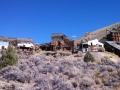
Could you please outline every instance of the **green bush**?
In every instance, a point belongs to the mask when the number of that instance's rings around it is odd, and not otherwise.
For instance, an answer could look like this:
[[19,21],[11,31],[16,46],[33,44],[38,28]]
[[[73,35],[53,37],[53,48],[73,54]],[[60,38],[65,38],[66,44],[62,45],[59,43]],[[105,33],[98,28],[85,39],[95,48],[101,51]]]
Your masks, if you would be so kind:
[[84,57],[84,61],[87,62],[91,62],[89,61],[94,62],[94,58],[90,52],[87,52]]
[[16,53],[12,46],[10,44],[7,49],[8,50],[5,50],[2,54],[2,56],[0,62],[0,68],[1,68],[5,67],[9,65],[13,65],[17,63],[18,62],[18,58]]

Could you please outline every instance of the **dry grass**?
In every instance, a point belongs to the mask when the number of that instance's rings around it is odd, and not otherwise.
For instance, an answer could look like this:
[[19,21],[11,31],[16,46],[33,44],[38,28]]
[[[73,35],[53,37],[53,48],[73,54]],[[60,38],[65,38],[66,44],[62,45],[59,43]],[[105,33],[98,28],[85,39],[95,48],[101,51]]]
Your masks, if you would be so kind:
[[114,53],[108,52],[106,51],[107,54],[111,55],[111,58],[113,56],[119,58],[119,56]]
[[94,58],[94,62],[98,63],[102,61],[98,58]]
[[100,52],[104,52],[105,50],[105,48],[103,47],[99,47],[96,49]]
[[109,58],[110,60],[110,57],[106,55],[107,56],[102,57],[108,60]]

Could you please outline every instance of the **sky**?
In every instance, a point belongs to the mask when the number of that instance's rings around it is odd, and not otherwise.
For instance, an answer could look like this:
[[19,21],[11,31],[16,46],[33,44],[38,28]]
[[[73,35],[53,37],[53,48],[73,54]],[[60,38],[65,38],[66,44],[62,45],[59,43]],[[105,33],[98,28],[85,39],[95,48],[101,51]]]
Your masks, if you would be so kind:
[[49,43],[51,40],[51,34],[54,33],[63,33],[70,38],[74,40],[75,39],[82,37],[86,32],[91,32],[109,25],[120,22],[120,0],[0,0],[0,36],[12,37],[25,38],[31,38],[37,43]]

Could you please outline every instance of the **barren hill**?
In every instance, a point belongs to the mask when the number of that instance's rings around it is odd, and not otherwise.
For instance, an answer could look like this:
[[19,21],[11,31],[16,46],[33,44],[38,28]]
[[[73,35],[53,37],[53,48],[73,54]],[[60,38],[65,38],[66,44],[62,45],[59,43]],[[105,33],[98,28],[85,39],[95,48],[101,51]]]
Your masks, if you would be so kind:
[[106,30],[110,30],[110,31],[114,28],[116,28],[120,26],[120,22],[118,23],[116,23],[112,25],[99,29],[94,31],[90,33],[86,33],[84,36],[79,38],[75,40],[75,45],[76,47],[77,43],[80,43],[83,39],[83,42],[94,39],[96,39],[100,40],[106,36]]

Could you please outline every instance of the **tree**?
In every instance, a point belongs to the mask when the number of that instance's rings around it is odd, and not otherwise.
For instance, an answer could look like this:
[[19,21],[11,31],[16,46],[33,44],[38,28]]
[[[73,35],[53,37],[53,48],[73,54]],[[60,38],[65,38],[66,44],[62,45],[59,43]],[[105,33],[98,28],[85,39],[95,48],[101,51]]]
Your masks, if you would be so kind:
[[0,62],[0,68],[1,68],[5,67],[9,65],[13,65],[17,63],[18,62],[18,58],[16,53],[12,46],[10,44],[7,49],[8,50],[5,50],[2,54],[2,56]]
[[87,62],[91,62],[89,61],[94,62],[94,58],[90,52],[87,52],[84,57],[84,61]]

